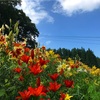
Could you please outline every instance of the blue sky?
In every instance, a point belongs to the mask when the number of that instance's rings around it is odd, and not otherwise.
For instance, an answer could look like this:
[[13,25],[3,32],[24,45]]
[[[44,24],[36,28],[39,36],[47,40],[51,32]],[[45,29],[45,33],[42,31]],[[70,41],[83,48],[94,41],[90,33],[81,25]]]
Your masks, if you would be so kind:
[[82,47],[86,49],[86,50],[89,48],[93,51],[96,56],[100,57],[100,0],[22,0],[22,5],[20,9],[23,9],[27,16],[29,16],[33,23],[35,23],[37,28],[38,29],[40,33],[39,38],[37,38],[37,40],[40,44],[41,46],[43,45],[47,47],[48,48],[56,49],[61,48],[71,49],[74,48],[80,48]]

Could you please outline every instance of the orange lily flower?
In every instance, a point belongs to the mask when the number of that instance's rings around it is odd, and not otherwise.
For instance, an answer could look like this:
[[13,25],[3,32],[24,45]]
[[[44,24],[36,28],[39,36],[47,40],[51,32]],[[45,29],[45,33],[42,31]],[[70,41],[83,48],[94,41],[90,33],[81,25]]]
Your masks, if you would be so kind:
[[36,75],[42,72],[41,68],[40,68],[39,64],[34,64],[36,65],[29,66],[30,72],[34,74],[35,75]]
[[18,68],[14,68],[14,71],[18,73],[19,73],[23,70],[21,68],[17,67]]
[[56,80],[59,76],[59,74],[57,73],[53,73],[55,74],[49,75],[50,77],[53,81],[57,81]]
[[73,87],[74,82],[71,80],[66,80],[64,81],[66,86],[66,87],[71,88],[69,87]]
[[36,88],[28,87],[28,91],[29,90],[31,95],[36,96],[44,95],[45,97],[46,93],[43,91],[43,87],[45,86],[41,85],[40,86]]
[[30,91],[24,90],[23,92],[19,92],[20,96],[16,97],[16,100],[21,100],[19,99],[24,100],[29,100],[29,99],[31,95],[30,96]]
[[30,56],[28,56],[24,54],[25,55],[22,55],[20,59],[24,62],[28,64],[28,62],[30,58]]
[[52,92],[56,92],[61,86],[61,84],[59,84],[56,82],[50,82],[49,85],[49,90],[54,91]]

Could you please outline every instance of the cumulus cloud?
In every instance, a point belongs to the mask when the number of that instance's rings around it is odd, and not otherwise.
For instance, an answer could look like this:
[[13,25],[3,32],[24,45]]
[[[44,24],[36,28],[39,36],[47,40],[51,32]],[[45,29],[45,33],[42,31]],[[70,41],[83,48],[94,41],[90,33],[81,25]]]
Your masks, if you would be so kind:
[[48,21],[46,22],[53,22],[54,21],[53,17],[51,17],[41,4],[42,2],[46,2],[46,0],[22,0],[21,6],[19,6],[21,7],[17,6],[18,9],[22,9],[26,14],[28,17],[29,15],[29,17],[32,21],[33,23],[37,24],[41,21],[45,19]]
[[56,0],[56,2],[53,7],[54,10],[52,10],[56,13],[60,13],[67,14],[68,16],[72,16],[70,15],[77,13],[89,12],[94,10],[100,8],[100,0]]

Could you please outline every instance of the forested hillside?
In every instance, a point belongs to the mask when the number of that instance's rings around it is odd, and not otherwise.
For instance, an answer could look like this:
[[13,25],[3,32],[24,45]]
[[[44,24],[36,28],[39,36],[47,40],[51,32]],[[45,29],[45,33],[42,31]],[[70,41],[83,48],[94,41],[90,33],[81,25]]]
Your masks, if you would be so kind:
[[58,49],[54,49],[54,52],[60,55],[62,59],[68,59],[69,57],[73,59],[77,59],[91,67],[95,65],[96,66],[100,68],[100,58],[95,56],[95,55],[92,50],[88,49],[88,50],[83,49],[85,48],[78,49],[80,48],[74,48],[71,50],[64,48],[60,48]]

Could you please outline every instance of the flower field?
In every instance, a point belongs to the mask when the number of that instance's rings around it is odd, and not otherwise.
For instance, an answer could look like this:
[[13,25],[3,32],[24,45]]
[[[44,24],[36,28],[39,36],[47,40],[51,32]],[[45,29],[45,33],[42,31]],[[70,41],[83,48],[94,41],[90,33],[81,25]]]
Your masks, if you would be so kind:
[[[54,53],[53,50],[51,50],[47,51],[45,46],[39,47],[34,48],[36,49],[30,49],[26,47],[26,41],[22,42],[15,42],[15,39],[16,35],[15,33],[14,35],[12,31],[10,31],[8,36],[4,35],[3,30],[3,26],[0,30],[0,100],[100,100],[100,68],[96,68],[96,65],[91,68],[80,61],[71,59],[72,58],[68,58],[68,60],[62,59],[61,59],[59,55]],[[16,32],[18,29],[15,28]]]

